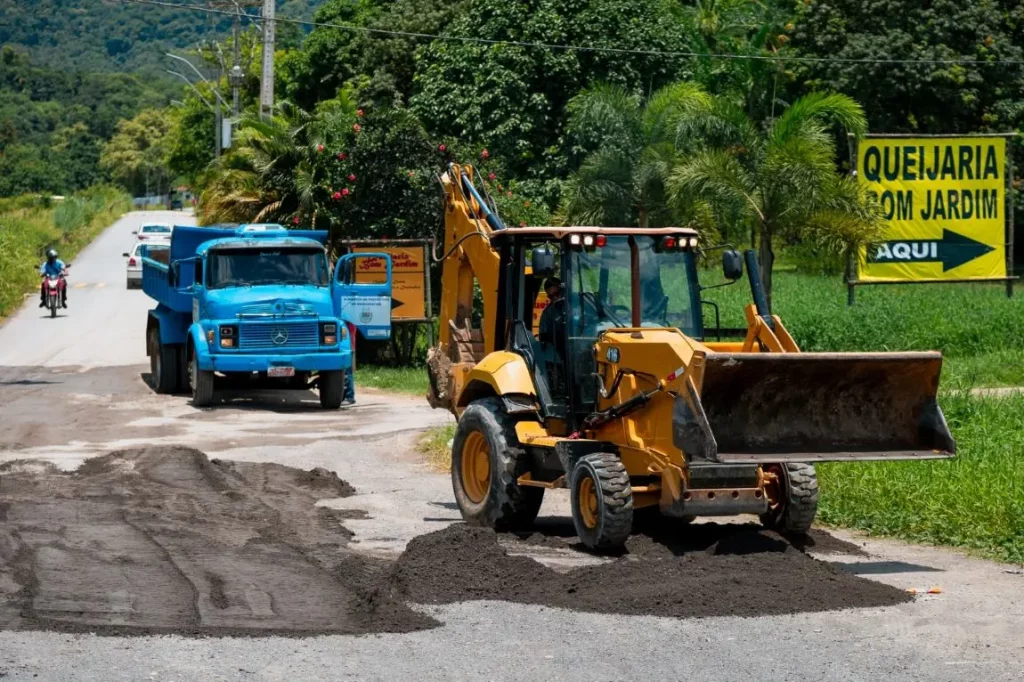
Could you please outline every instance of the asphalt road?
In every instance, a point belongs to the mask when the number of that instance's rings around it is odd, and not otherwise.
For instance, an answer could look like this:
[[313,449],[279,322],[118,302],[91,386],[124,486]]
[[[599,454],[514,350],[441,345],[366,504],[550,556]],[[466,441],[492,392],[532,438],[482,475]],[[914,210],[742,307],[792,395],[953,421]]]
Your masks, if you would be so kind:
[[[201,680],[368,679],[453,680],[793,679],[812,680],[1024,680],[1024,576],[1019,568],[972,559],[953,552],[837,533],[867,549],[868,557],[833,557],[858,574],[903,588],[941,586],[942,593],[894,607],[772,617],[683,620],[591,614],[500,602],[471,602],[442,607],[418,607],[445,623],[437,629],[399,635],[195,639],[177,636],[98,637],[93,635],[4,631],[0,622],[0,677],[7,679]],[[366,512],[345,523],[355,534],[351,545],[373,555],[395,556],[410,538],[456,521],[448,475],[430,472],[412,451],[418,429],[449,419],[418,400],[359,390],[359,404],[338,412],[322,412],[313,395],[233,397],[213,410],[194,410],[183,396],[155,396],[145,384],[144,326],[149,300],[141,291],[125,291],[123,252],[131,241],[131,230],[146,219],[187,220],[185,215],[129,214],[75,259],[68,313],[55,321],[44,317],[33,299],[0,329],[0,460],[46,460],[70,471],[91,457],[121,448],[147,444],[179,444],[199,448],[214,458],[328,468],[356,487],[357,495],[326,502],[328,506]],[[541,514],[566,514],[566,497],[552,494]],[[0,595],[10,577],[0,571]],[[61,419],[51,419],[53,406],[60,405]]]

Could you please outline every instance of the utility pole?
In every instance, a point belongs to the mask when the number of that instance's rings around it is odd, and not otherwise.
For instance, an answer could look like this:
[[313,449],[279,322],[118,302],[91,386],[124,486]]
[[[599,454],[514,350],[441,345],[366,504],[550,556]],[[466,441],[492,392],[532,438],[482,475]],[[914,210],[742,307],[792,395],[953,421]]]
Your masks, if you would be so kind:
[[275,0],[264,0],[262,15],[263,33],[263,56],[261,80],[260,105],[260,119],[272,114],[274,105],[274,57],[276,28],[275,23]]
[[[220,159],[223,144],[222,137],[223,126],[222,121],[222,110],[221,99],[219,96],[215,98],[215,158]],[[218,76],[215,88],[219,89],[221,80],[223,76],[223,69],[218,68]]]
[[233,110],[232,114],[233,118],[237,119],[239,111],[239,90],[241,73],[239,36],[240,30],[240,19],[241,7],[238,7],[233,24],[233,65],[229,77],[232,86],[233,104]]

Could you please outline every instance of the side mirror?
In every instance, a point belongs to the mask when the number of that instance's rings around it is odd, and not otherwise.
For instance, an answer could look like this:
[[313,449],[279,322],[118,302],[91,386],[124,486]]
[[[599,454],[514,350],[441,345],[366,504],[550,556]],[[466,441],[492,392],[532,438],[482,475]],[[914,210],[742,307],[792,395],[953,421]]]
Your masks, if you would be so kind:
[[743,260],[741,255],[738,251],[732,250],[727,250],[723,252],[723,274],[726,279],[730,281],[735,281],[741,278],[743,274]]
[[133,235],[137,235],[139,231],[135,230],[133,231],[132,232]]
[[122,256],[126,258],[130,256],[129,252],[123,252]]
[[168,286],[171,288],[176,288],[176,285],[179,278],[179,262],[173,262],[168,270]]
[[553,276],[555,271],[555,256],[552,250],[545,246],[533,248],[531,255],[532,275],[539,278],[547,278]]

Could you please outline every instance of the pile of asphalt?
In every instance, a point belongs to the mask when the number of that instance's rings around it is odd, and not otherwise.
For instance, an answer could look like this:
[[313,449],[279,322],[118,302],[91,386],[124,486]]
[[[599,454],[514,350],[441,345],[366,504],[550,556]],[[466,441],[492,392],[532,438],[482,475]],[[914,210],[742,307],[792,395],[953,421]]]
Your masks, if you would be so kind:
[[535,533],[519,537],[459,524],[413,539],[395,562],[373,558],[352,549],[343,520],[361,517],[360,512],[333,510],[316,504],[320,499],[353,496],[355,488],[325,469],[305,471],[280,465],[211,460],[198,450],[176,447],[154,447],[115,452],[89,461],[72,474],[33,460],[0,464],[0,629],[43,629],[116,635],[170,633],[197,636],[353,634],[415,631],[440,624],[408,604],[443,604],[475,600],[497,600],[601,613],[676,617],[753,616],[899,604],[912,598],[903,591],[849,574],[801,550],[859,552],[823,533],[792,541],[753,525],[655,524],[632,536],[623,555],[601,563],[559,572],[525,555],[557,548],[583,551],[565,521],[539,520]]
[[905,591],[858,577],[810,557],[780,535],[754,527],[699,524],[687,528],[692,537],[675,545],[661,543],[647,534],[631,537],[626,554],[610,562],[560,573],[524,556],[509,553],[494,531],[459,524],[412,540],[390,574],[392,593],[414,602],[438,604],[475,600],[498,600],[601,613],[688,618],[718,616],[759,616],[895,605],[912,599]]
[[332,472],[321,469],[303,471],[285,466],[211,460],[195,449],[155,447],[111,453],[88,461],[72,474],[38,462],[18,461],[0,466],[0,628],[81,631],[109,634],[176,633],[190,635],[304,635],[326,633],[408,632],[438,624],[377,589],[379,577],[390,564],[354,553],[347,547],[351,534],[340,522],[351,515],[315,505],[319,499],[350,496],[355,490]]

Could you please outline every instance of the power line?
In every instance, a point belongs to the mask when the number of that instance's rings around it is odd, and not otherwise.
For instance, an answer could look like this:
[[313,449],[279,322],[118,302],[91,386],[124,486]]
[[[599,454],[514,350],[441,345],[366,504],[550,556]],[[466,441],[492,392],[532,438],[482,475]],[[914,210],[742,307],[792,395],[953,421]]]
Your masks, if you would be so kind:
[[[275,22],[318,28],[332,28],[377,35],[493,45],[569,51],[592,52],[644,56],[684,57],[779,62],[902,65],[1024,65],[1024,60],[995,59],[991,60],[962,58],[954,59],[915,59],[816,57],[776,55],[748,55],[686,51],[650,50],[598,46],[570,45],[530,41],[503,40],[380,29],[355,25],[277,17]],[[155,6],[166,8],[231,16],[242,16],[258,24],[260,17],[248,13],[158,0],[119,0],[124,3]]]

